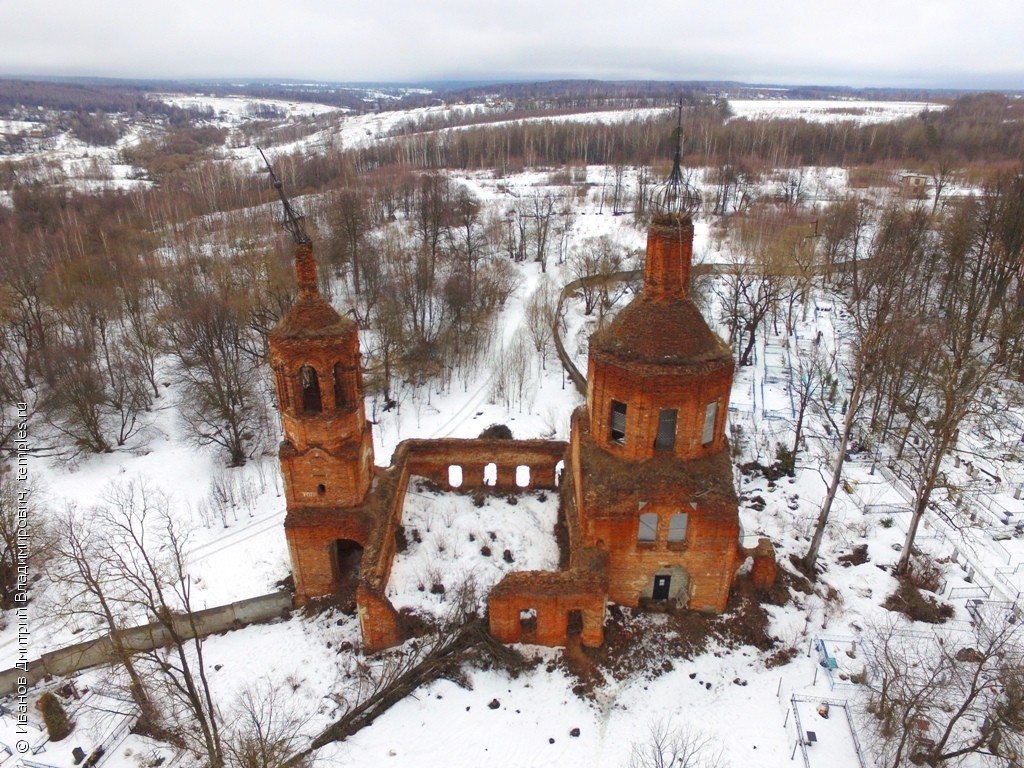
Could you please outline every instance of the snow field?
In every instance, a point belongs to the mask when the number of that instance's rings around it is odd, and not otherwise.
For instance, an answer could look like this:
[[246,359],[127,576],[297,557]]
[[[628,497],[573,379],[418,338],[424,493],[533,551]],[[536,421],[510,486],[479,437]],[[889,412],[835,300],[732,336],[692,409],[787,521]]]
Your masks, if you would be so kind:
[[395,556],[386,592],[396,609],[408,608],[422,615],[442,619],[451,608],[454,597],[464,586],[473,588],[483,611],[487,593],[505,574],[513,571],[557,569],[559,561],[558,546],[554,536],[559,501],[556,493],[544,491],[505,495],[442,493],[431,489],[423,478],[411,477],[402,518],[408,548]]

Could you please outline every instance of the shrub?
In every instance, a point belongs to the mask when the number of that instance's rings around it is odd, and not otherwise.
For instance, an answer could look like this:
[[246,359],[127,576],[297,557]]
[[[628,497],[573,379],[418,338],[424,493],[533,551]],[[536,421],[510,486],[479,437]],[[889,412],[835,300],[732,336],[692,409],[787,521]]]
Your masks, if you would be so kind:
[[940,594],[944,589],[944,582],[942,574],[942,568],[931,558],[924,556],[917,556],[910,559],[907,576],[910,582],[920,589]]
[[395,531],[395,535],[396,553],[403,553],[407,551],[409,542],[406,535],[405,526],[399,525]]
[[483,430],[479,435],[479,439],[501,439],[510,440],[514,438],[511,430],[507,425],[501,424],[492,424]]
[[908,577],[900,580],[899,588],[885,601],[884,606],[888,610],[898,612],[903,614],[912,620],[935,624],[942,623],[953,616],[954,611],[951,605],[942,603],[931,597],[922,594],[919,588]]
[[72,730],[71,725],[63,706],[58,698],[50,692],[45,692],[40,696],[39,703],[50,741],[60,741],[67,737]]

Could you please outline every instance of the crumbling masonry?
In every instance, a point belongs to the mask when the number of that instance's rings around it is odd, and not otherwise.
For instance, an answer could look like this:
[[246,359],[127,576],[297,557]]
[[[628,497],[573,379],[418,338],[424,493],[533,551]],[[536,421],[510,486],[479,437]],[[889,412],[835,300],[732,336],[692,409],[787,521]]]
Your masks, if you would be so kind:
[[[385,594],[410,476],[421,476],[449,488],[450,466],[461,467],[460,492],[524,490],[515,483],[517,467],[529,467],[530,487],[559,492],[563,568],[552,572],[516,572],[508,575],[488,594],[489,629],[500,641],[563,645],[576,639],[585,646],[602,645],[606,602],[635,606],[651,603],[711,612],[723,612],[738,568],[748,556],[754,557],[753,578],[762,589],[773,582],[776,568],[769,544],[743,551],[725,428],[734,364],[730,350],[710,329],[689,297],[693,226],[689,215],[680,212],[658,214],[649,228],[644,292],[590,339],[588,402],[573,414],[570,442],[535,440],[407,440],[398,445],[388,470],[374,467],[371,428],[365,416],[357,328],[351,320],[339,316],[318,292],[316,263],[309,243],[297,244],[296,263],[299,297],[269,338],[284,435],[279,453],[287,500],[286,532],[298,603],[337,593],[354,595],[365,644],[373,650],[402,642],[404,624]],[[497,465],[497,481],[485,485],[484,467]],[[562,477],[555,470],[564,461]]]

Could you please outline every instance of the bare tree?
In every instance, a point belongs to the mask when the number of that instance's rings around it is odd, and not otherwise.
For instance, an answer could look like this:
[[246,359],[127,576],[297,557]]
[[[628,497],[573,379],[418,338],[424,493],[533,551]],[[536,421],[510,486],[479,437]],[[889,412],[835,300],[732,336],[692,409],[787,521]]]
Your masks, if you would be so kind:
[[712,738],[690,727],[677,727],[664,720],[659,720],[650,725],[647,738],[632,743],[628,768],[725,768],[726,764],[721,746]]
[[885,340],[898,335],[903,321],[911,312],[917,297],[905,277],[922,261],[927,238],[927,218],[916,211],[907,214],[895,208],[888,211],[876,235],[869,264],[859,272],[845,295],[848,313],[854,325],[852,337],[846,340],[845,360],[837,367],[850,386],[849,399],[845,402],[842,427],[836,425],[838,436],[831,477],[808,550],[802,560],[803,569],[810,576],[814,577],[817,558],[835,497],[841,482],[842,471],[861,405],[872,386],[874,376],[886,366],[878,359]]
[[540,263],[542,272],[546,272],[547,263],[552,223],[555,216],[557,197],[549,191],[542,193],[536,192],[531,198],[532,208],[530,215],[532,219],[532,230],[535,255],[535,261]]
[[227,285],[207,281],[203,268],[198,266],[180,269],[168,288],[170,296],[163,318],[171,349],[177,363],[178,380],[182,388],[181,415],[198,444],[215,444],[227,450],[231,466],[242,466],[258,449],[268,429],[266,405],[255,384],[257,366],[247,351],[252,348],[243,308],[233,301]]
[[285,702],[281,690],[264,679],[244,688],[225,728],[224,744],[225,764],[233,768],[302,768],[310,761],[305,757],[293,758],[304,744],[303,730],[313,713],[303,714]]
[[827,415],[829,405],[825,389],[835,373],[835,354],[824,350],[821,338],[817,336],[810,350],[802,350],[798,345],[792,353],[797,361],[795,380],[791,384],[794,395],[796,414],[792,452],[794,459],[798,454],[802,437],[805,417],[809,407],[817,403]]
[[214,768],[224,766],[224,753],[218,712],[214,704],[203,655],[203,644],[192,607],[191,581],[186,568],[187,535],[172,513],[169,497],[143,482],[130,481],[110,486],[104,494],[103,504],[94,511],[94,521],[105,534],[104,553],[110,571],[120,582],[119,602],[130,612],[153,619],[163,633],[165,644],[143,653],[148,666],[153,669],[172,721],[185,724],[181,736]]
[[872,717],[875,750],[883,765],[895,768],[911,765],[958,765],[971,755],[988,755],[1002,758],[999,764],[1016,765],[1024,751],[1020,725],[1024,718],[1024,699],[1020,699],[1020,672],[1024,658],[1024,635],[1019,622],[1005,606],[982,603],[970,633],[955,631],[947,636],[918,633],[893,621],[873,629],[864,646],[875,672],[866,704]]
[[73,452],[99,453],[112,451],[106,407],[108,398],[107,385],[96,350],[89,341],[77,337],[55,347],[48,376],[50,383],[40,407],[48,423],[64,438],[71,442]]
[[555,330],[555,324],[558,320],[557,313],[558,293],[550,279],[544,276],[539,282],[537,287],[527,303],[525,319],[533,345],[540,358],[542,370],[546,368],[546,362]]
[[140,712],[138,727],[143,733],[166,735],[157,706],[151,693],[152,681],[148,682],[136,662],[136,653],[125,644],[122,631],[133,623],[130,613],[125,611],[122,577],[107,554],[104,532],[82,521],[77,510],[70,506],[56,521],[55,557],[48,563],[47,573],[52,583],[60,588],[51,598],[47,608],[51,615],[71,621],[77,625],[86,617],[92,617],[107,630],[116,661],[124,668],[128,678],[128,691]]
[[955,155],[947,151],[941,151],[931,165],[930,172],[933,188],[933,202],[931,211],[933,215],[937,212],[941,196],[946,187],[955,180],[960,163]]
[[20,588],[27,587],[22,568],[27,565],[38,566],[47,562],[52,557],[54,540],[48,515],[42,513],[35,492],[20,487],[15,474],[4,465],[0,463],[0,610],[9,610],[15,606],[16,595]]
[[343,267],[348,266],[351,274],[353,292],[358,295],[362,292],[361,255],[365,238],[370,228],[370,223],[365,194],[362,190],[349,187],[330,194],[325,204],[332,235],[328,252],[331,262],[339,272]]
[[608,235],[584,240],[569,256],[568,265],[570,274],[579,284],[578,290],[584,301],[584,314],[589,315],[598,310],[601,318],[630,287],[618,273],[623,270],[626,254]]

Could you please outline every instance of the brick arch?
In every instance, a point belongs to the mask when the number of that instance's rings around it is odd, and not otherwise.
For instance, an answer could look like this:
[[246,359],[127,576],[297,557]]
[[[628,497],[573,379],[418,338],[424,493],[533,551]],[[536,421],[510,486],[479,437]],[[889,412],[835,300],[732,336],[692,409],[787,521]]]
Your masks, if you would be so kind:
[[315,367],[307,363],[299,368],[298,382],[300,393],[298,400],[304,413],[318,413],[323,411],[323,403],[319,377]]

